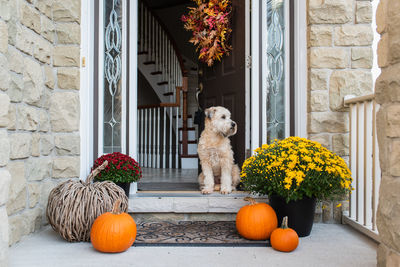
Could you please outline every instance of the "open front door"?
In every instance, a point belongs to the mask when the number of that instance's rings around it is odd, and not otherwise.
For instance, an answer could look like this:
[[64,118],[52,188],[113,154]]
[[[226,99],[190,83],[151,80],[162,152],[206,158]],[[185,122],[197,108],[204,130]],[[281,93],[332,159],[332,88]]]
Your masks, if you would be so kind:
[[232,120],[236,121],[238,127],[237,134],[231,138],[231,143],[233,148],[235,161],[241,166],[244,160],[245,154],[245,87],[245,1],[241,0],[232,0],[233,8],[231,22],[232,31],[231,42],[233,49],[229,56],[225,56],[221,62],[216,62],[212,68],[204,64],[201,67],[199,73],[199,85],[203,90],[199,97],[199,101],[202,108],[207,108],[213,106],[222,106],[230,110],[232,115]]

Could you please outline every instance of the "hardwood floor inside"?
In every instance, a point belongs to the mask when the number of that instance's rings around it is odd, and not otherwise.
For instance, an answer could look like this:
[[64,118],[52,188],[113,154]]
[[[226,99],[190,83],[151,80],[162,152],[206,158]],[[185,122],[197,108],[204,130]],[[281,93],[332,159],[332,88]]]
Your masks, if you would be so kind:
[[198,169],[168,169],[146,168],[142,168],[142,177],[138,184],[138,191],[195,191],[199,190],[197,179],[198,175]]

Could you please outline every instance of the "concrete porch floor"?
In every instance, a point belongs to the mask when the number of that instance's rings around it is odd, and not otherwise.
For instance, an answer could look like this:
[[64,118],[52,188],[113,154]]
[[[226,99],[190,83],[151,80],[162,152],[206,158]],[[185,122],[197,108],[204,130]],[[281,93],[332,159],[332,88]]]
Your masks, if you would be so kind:
[[118,254],[105,254],[95,251],[90,243],[69,243],[63,240],[49,226],[38,232],[28,237],[10,248],[10,266],[56,266],[60,267],[65,266],[144,266],[148,267],[155,266],[245,266],[305,266],[309,267],[314,266],[353,266],[376,266],[376,253],[377,243],[359,233],[346,225],[324,224],[314,224],[313,231],[309,237],[301,238],[299,246],[293,253],[283,253],[276,251],[269,247],[140,247],[131,247],[128,251]]

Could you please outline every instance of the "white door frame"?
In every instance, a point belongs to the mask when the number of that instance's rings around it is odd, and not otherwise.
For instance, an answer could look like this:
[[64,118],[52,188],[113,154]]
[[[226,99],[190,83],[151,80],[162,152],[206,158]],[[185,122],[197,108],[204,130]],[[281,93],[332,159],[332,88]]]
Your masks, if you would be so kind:
[[[80,94],[81,112],[80,121],[81,155],[80,159],[81,167],[80,175],[81,179],[85,179],[89,172],[94,160],[93,147],[93,71],[94,44],[93,40],[94,22],[94,0],[82,1],[81,14],[81,61],[87,64],[81,66]],[[251,137],[246,140],[246,148],[255,149],[265,142],[260,134],[260,125],[262,128],[262,119],[259,115],[260,103],[260,89],[262,85],[261,74],[262,66],[260,60],[261,49],[260,45],[261,31],[261,7],[265,0],[251,1],[251,9],[259,12],[252,12],[250,16],[246,16],[246,24],[252,24],[251,33],[246,32],[246,40],[251,38],[251,44],[246,41],[246,64],[251,65],[251,74],[246,69],[246,103],[247,117],[250,125],[246,124],[246,136]],[[294,35],[295,49],[295,102],[296,106],[295,119],[295,132],[297,136],[307,137],[307,45],[306,0],[294,1],[295,15],[295,31]],[[129,146],[129,156],[137,158],[137,89],[137,50],[138,30],[136,20],[138,16],[138,1],[130,1],[129,8],[130,17],[129,22],[129,97],[128,101],[129,109],[129,131],[130,135]],[[130,191],[136,193],[136,183]],[[249,55],[251,48],[251,61]],[[246,4],[247,10],[250,5]]]
[[[128,102],[129,108],[129,133],[130,137],[129,142],[129,154],[133,159],[138,159],[137,149],[138,147],[138,139],[137,106],[137,89],[138,79],[137,75],[138,63],[138,9],[138,1],[130,1],[129,10],[129,66],[129,88],[132,88],[134,90],[129,90],[129,98]],[[131,183],[130,194],[136,194],[137,190],[137,183]]]
[[[80,55],[82,64],[80,70],[80,144],[81,148],[80,161],[80,178],[85,179],[89,173],[95,157],[103,154],[102,140],[103,108],[101,104],[103,99],[102,90],[99,90],[99,110],[95,111],[93,103],[94,97],[93,86],[94,88],[94,64],[93,60],[94,56],[99,56],[99,62],[103,62],[103,45],[99,49],[99,55],[94,55],[94,34],[95,24],[94,19],[95,15],[94,4],[94,0],[82,1],[81,8],[81,51]],[[123,16],[123,61],[125,64],[129,61],[129,77],[126,72],[122,74],[122,79],[126,81],[128,76],[130,87],[136,89],[137,79],[137,47],[136,45],[138,32],[136,20],[132,19],[137,17],[137,1],[131,1],[129,7],[129,14],[133,14],[129,17],[129,35],[127,29],[128,16]],[[131,138],[129,144],[129,155],[135,159],[137,155],[137,129],[136,131],[137,115],[137,90],[130,90],[128,101],[123,101],[122,108],[122,121],[126,121],[128,115],[126,112],[127,108],[125,104],[129,104],[129,131]],[[98,150],[99,155],[93,155],[93,116],[94,112],[99,112],[99,135]],[[102,4],[104,0],[101,0],[99,4],[100,11],[99,18],[99,39],[102,44],[104,27],[102,27]],[[123,152],[126,152],[126,123],[122,124],[122,142]],[[125,100],[127,93],[126,83],[127,82],[123,82],[125,88],[121,91]],[[126,11],[128,1],[123,1],[123,10],[124,14],[128,14]],[[124,59],[128,53],[127,44],[127,36],[129,36],[129,60]],[[103,88],[103,76],[99,75],[99,88]],[[99,74],[103,73],[103,64],[99,64]],[[125,65],[122,67],[126,69]]]
[[93,147],[93,92],[94,71],[92,61],[93,63],[94,51],[94,40],[93,36],[94,30],[94,0],[89,0],[87,1],[82,1],[81,6],[81,38],[80,55],[81,59],[80,76],[80,150],[80,179],[85,180],[89,173],[91,166],[94,162]]

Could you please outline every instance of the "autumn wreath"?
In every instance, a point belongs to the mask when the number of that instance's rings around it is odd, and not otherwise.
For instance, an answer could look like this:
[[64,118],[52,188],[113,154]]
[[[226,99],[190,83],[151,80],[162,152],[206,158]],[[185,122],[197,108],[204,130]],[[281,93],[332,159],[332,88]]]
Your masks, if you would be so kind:
[[200,51],[199,59],[204,62],[209,66],[213,65],[215,60],[220,61],[223,55],[228,55],[232,48],[227,42],[232,31],[230,27],[229,17],[231,13],[232,9],[230,0],[193,0],[197,6],[195,7],[189,7],[189,12],[187,16],[183,15],[181,20],[185,23],[184,28],[188,31],[192,31],[193,35],[189,42],[197,46],[196,51]]

